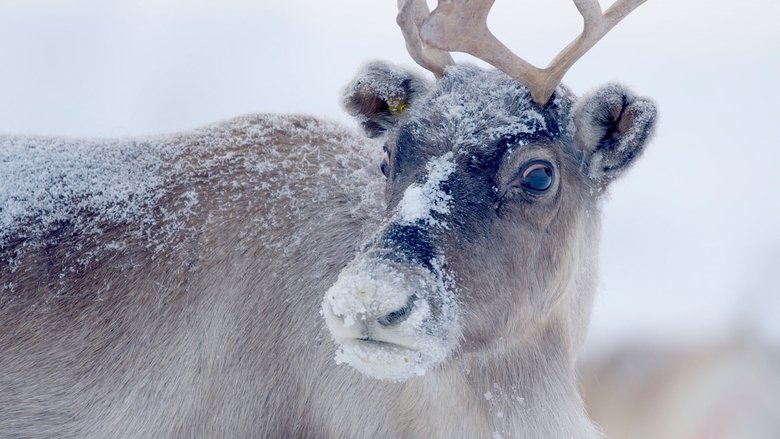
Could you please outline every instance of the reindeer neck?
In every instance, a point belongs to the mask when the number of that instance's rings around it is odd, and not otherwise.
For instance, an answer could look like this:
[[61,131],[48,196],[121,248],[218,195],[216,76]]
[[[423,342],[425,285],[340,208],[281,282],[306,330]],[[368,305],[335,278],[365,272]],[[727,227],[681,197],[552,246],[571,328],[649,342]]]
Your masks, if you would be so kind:
[[584,438],[598,438],[599,434],[588,418],[578,392],[571,351],[556,328],[551,326],[540,336],[513,346],[497,346],[487,352],[483,351],[462,354],[445,367],[407,385],[404,395],[411,420],[414,412],[426,411],[429,424],[411,425],[410,437],[437,437],[437,425],[462,425],[462,437],[543,438],[557,439]]

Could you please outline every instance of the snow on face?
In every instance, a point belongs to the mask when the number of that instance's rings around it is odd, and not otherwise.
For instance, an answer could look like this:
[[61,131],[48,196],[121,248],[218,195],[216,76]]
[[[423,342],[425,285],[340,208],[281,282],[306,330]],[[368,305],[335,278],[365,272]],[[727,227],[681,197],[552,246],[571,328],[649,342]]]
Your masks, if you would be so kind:
[[434,213],[443,216],[449,213],[452,196],[444,191],[441,186],[455,170],[452,151],[439,157],[435,157],[426,164],[427,178],[422,185],[415,183],[407,187],[401,200],[398,205],[398,222],[402,224],[413,224],[418,221],[422,221],[431,226],[438,225],[446,228],[445,223],[441,223],[433,217]]
[[560,139],[563,145],[569,144],[575,129],[571,116],[575,98],[564,86],[559,86],[550,102],[542,106],[533,101],[528,90],[522,83],[513,80],[502,72],[491,70],[486,71],[470,65],[456,65],[447,68],[444,76],[426,96],[421,98],[410,108],[407,121],[399,127],[399,138],[405,139],[407,154],[439,155],[451,151],[457,156],[489,156],[495,153],[498,144],[519,146],[544,140]]
[[[421,375],[446,359],[454,344],[456,312],[452,283],[442,270],[441,256],[429,260],[430,268],[424,268],[413,263],[391,263],[375,256],[360,255],[340,273],[336,283],[326,292],[321,312],[334,339],[340,345],[334,357],[337,364],[347,364],[365,375],[382,380],[403,381]],[[394,227],[448,227],[441,219],[450,212],[452,197],[442,186],[456,170],[453,153],[449,152],[428,161],[425,168],[427,172],[424,182],[411,184],[406,190],[394,213],[380,230],[377,236],[382,236],[384,230]],[[405,307],[409,306],[408,315],[398,324],[382,324],[382,318]],[[434,316],[431,302],[437,303],[439,308]],[[374,242],[390,242],[382,238]]]
[[[412,263],[391,264],[379,258],[368,256],[360,256],[340,273],[337,282],[326,292],[321,312],[334,339],[339,345],[335,358],[336,364],[347,364],[367,376],[383,380],[402,381],[421,375],[446,359],[454,344],[456,310],[452,283],[442,269],[441,255],[429,260],[430,268],[424,268]],[[406,190],[394,213],[380,231],[399,226],[413,228],[448,227],[442,218],[450,213],[452,198],[442,186],[456,170],[452,151],[429,160],[425,167],[427,173],[423,182],[411,184]],[[404,307],[410,306],[409,315],[399,324],[388,325],[381,323],[382,318]],[[429,301],[437,303],[439,308],[434,315]],[[380,238],[379,242],[392,242]]]

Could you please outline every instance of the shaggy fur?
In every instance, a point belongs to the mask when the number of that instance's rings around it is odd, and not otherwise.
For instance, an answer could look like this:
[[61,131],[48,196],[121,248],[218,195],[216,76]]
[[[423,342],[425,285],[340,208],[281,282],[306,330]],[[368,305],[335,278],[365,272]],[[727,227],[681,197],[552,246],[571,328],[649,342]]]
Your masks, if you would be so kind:
[[[159,150],[176,150],[150,171],[164,178],[144,204],[144,216],[110,217],[85,209],[63,211],[56,221],[15,228],[28,231],[3,241],[0,258],[0,437],[110,438],[115,437],[240,437],[575,438],[597,437],[578,397],[573,363],[587,326],[594,288],[601,188],[614,172],[588,173],[597,151],[600,162],[624,169],[638,154],[626,158],[620,133],[633,131],[632,111],[616,111],[620,118],[605,118],[589,104],[577,111],[572,94],[562,88],[531,136],[500,118],[531,106],[526,89],[500,74],[466,67],[450,69],[442,81],[426,85],[390,66],[391,75],[382,75],[381,63],[370,67],[371,78],[389,78],[398,91],[413,83],[415,108],[391,115],[364,114],[373,136],[384,132],[396,159],[387,186],[378,170],[381,147],[340,127],[305,117],[249,116],[176,136],[144,140]],[[333,360],[336,347],[319,313],[323,294],[384,221],[386,198],[388,215],[430,157],[459,146],[471,152],[460,161],[452,194],[457,200],[449,235],[435,240],[456,280],[462,338],[447,360],[421,377],[398,383],[371,379]],[[533,204],[519,195],[505,197],[497,210],[492,186],[504,184],[523,161],[540,155],[557,165],[555,196]],[[361,95],[374,103],[351,102],[353,112],[383,112],[398,104],[376,105],[388,88],[372,94],[361,81]],[[446,109],[453,102],[476,102],[468,108],[504,108],[496,116]],[[619,129],[593,127],[578,141],[574,125],[612,123]],[[653,124],[649,122],[632,141],[640,152]],[[477,85],[486,82],[499,87],[487,95]],[[623,88],[612,87],[630,103],[635,98]],[[467,135],[468,145],[442,141]],[[1,148],[26,139],[0,139]],[[79,195],[87,201],[102,189]]]

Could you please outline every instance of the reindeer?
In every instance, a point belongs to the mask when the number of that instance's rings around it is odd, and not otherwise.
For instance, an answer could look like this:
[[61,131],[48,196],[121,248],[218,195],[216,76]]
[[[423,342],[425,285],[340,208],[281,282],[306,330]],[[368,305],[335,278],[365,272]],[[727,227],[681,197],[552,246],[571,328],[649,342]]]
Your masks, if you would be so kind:
[[[558,82],[567,68],[614,25],[643,1],[620,1],[602,14],[596,1],[574,0],[585,21],[584,33],[544,70],[533,68],[494,40],[484,23],[492,1],[442,1],[430,15],[423,0],[401,1],[398,20],[413,58],[439,78],[433,83],[407,70],[382,63],[368,64],[344,92],[345,107],[376,142],[328,122],[301,116],[250,115],[174,136],[108,141],[3,137],[0,141],[0,289],[0,437],[451,437],[598,438],[599,433],[586,416],[577,389],[573,361],[585,335],[596,279],[600,202],[609,185],[637,160],[654,129],[655,104],[613,83],[579,99]],[[447,51],[466,51],[497,65],[497,72],[453,63]],[[378,143],[385,152],[377,168]]]

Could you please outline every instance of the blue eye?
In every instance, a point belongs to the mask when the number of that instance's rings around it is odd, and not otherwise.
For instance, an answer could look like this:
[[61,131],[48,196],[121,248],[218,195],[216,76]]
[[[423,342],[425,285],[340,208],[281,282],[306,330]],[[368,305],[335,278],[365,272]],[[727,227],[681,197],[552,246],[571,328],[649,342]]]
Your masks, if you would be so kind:
[[532,195],[540,195],[546,192],[552,186],[554,174],[553,173],[553,166],[549,162],[541,160],[535,160],[525,164],[521,169],[519,174],[509,185],[516,188],[521,188],[528,193]]

